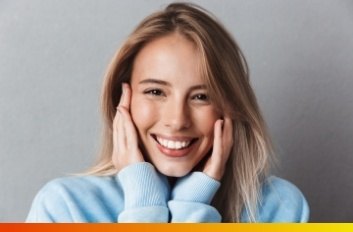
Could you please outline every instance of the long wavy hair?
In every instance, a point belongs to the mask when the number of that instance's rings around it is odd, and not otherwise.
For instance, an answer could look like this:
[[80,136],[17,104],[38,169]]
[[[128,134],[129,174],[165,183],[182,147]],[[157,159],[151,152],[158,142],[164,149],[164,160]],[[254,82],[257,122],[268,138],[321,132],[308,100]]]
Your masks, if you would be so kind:
[[234,131],[234,144],[221,182],[221,186],[211,204],[221,213],[223,222],[239,222],[243,214],[250,221],[256,221],[256,209],[260,202],[261,190],[261,184],[266,176],[269,162],[269,158],[272,153],[271,143],[253,91],[250,85],[248,66],[242,53],[235,41],[213,15],[197,5],[189,3],[172,3],[162,10],[152,14],[143,20],[131,34],[114,56],[106,72],[101,99],[101,105],[104,123],[100,155],[97,162],[86,174],[106,176],[118,173],[112,162],[112,123],[121,94],[121,86],[123,82],[130,82],[134,59],[143,46],[155,39],[173,33],[179,33],[194,43],[200,55],[201,64],[200,71],[209,92],[210,98],[215,106],[231,115]]

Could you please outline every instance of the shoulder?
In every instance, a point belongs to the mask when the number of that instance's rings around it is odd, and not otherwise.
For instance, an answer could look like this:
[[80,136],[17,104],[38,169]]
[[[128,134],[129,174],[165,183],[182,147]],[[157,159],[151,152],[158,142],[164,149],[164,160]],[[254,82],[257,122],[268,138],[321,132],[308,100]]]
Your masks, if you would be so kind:
[[69,177],[63,177],[52,180],[43,186],[37,194],[32,204],[30,212],[27,218],[27,221],[84,221],[90,220],[91,215],[81,212],[88,212],[102,208],[111,207],[109,203],[113,198],[119,200],[123,195],[120,187],[114,177],[81,176],[71,176]]
[[53,196],[78,195],[83,194],[87,196],[92,193],[94,194],[103,190],[117,189],[117,183],[114,179],[114,177],[109,177],[87,176],[69,176],[67,177],[63,177],[55,179],[50,181],[40,190],[39,195],[44,195],[48,197]]
[[300,190],[293,184],[288,181],[275,176],[269,176],[264,182],[262,186],[262,194],[260,199],[260,203],[258,208],[258,221],[267,222],[304,222],[308,221],[309,213],[309,209],[308,204],[304,196]]
[[263,198],[268,200],[271,199],[275,200],[276,198],[279,202],[277,203],[284,202],[282,203],[292,204],[300,202],[301,200],[305,200],[303,195],[302,193],[295,185],[288,181],[278,177],[274,176],[269,176],[264,182],[262,188],[262,194]]

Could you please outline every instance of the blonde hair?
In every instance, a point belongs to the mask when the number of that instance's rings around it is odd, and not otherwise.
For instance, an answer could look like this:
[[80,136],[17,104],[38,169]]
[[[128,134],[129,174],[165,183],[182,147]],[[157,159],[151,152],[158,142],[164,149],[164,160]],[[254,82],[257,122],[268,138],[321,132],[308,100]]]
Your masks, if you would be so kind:
[[215,106],[231,115],[234,128],[234,144],[221,182],[221,186],[213,200],[212,204],[221,213],[223,222],[239,222],[243,211],[250,221],[256,221],[256,208],[259,203],[262,182],[265,177],[272,148],[270,140],[253,91],[250,85],[248,68],[244,57],[233,38],[211,14],[197,5],[189,3],[174,3],[169,5],[163,10],[150,15],[141,22],[114,56],[107,70],[103,87],[101,102],[104,124],[101,150],[97,164],[90,169],[86,174],[99,175],[112,175],[117,173],[112,162],[112,123],[121,94],[121,86],[123,82],[129,82],[135,57],[144,45],[157,38],[176,32],[184,36],[194,43],[200,53],[201,63],[200,71],[206,83],[211,98]]

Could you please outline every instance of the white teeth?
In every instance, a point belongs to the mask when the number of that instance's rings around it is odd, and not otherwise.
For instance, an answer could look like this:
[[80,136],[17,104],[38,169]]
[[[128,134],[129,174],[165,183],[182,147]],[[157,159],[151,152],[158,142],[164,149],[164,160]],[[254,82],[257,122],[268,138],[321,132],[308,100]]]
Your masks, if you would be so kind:
[[190,144],[191,140],[187,141],[176,141],[168,140],[158,137],[156,137],[158,142],[163,146],[169,149],[173,149],[175,150],[182,149],[186,147]]
[[175,142],[175,145],[176,149],[180,149],[181,147],[181,142],[177,141],[179,142]]
[[166,147],[168,146],[168,141],[166,140],[161,140],[161,144]]

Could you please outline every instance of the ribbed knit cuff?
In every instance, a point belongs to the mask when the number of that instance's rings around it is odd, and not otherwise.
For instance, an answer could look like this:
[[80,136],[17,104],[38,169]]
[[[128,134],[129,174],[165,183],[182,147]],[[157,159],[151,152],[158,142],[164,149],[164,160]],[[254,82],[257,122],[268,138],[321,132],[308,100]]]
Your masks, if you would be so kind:
[[197,202],[201,203],[210,204],[215,194],[220,186],[220,182],[212,178],[201,172],[193,172],[184,177],[180,178],[176,183],[172,191],[171,196],[172,200]]
[[158,173],[155,169],[153,165],[147,162],[139,162],[128,166],[121,170],[117,175],[119,181],[123,189],[124,195],[125,210],[135,208],[149,206],[166,206],[169,195],[169,187],[168,180],[162,175]]

